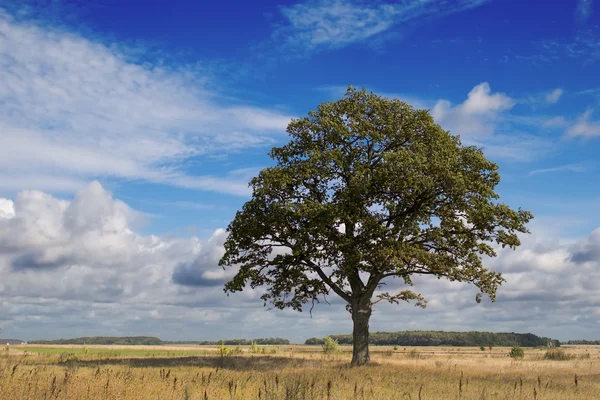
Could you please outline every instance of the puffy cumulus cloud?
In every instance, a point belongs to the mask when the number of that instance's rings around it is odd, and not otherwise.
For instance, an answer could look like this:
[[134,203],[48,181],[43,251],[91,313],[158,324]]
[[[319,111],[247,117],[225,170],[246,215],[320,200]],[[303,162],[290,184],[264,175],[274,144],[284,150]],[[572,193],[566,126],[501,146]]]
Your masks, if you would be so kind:
[[18,255],[13,259],[12,267],[16,269],[45,268],[71,265],[90,262],[107,265],[127,263],[132,255],[131,248],[135,247],[138,238],[129,228],[130,223],[140,217],[124,203],[113,199],[98,182],[93,182],[88,186],[80,191],[72,201],[61,200],[39,191],[27,191],[19,193],[14,204],[14,216],[0,220],[0,249],[6,249]]
[[[334,296],[316,306],[312,314],[263,309],[260,290],[248,290],[229,296],[224,295],[222,285],[236,270],[222,270],[217,264],[222,254],[226,231],[218,229],[207,239],[194,238],[176,239],[136,233],[135,226],[139,215],[124,203],[113,198],[100,184],[92,182],[70,200],[59,199],[42,192],[30,191],[19,193],[13,201],[2,199],[0,203],[5,216],[0,219],[0,303],[2,307],[2,326],[6,334],[24,339],[86,335],[150,334],[169,339],[219,339],[225,336],[239,337],[283,336],[299,342],[308,337],[351,332],[351,321],[342,301]],[[406,304],[397,305],[377,304],[371,326],[375,330],[434,329],[513,331],[528,332],[560,338],[593,338],[600,328],[600,228],[582,238],[560,239],[558,229],[535,225],[518,250],[499,249],[497,258],[485,260],[485,265],[504,274],[507,282],[500,288],[496,303],[475,304],[476,287],[425,276],[415,278],[415,289],[429,300],[425,311]],[[404,289],[399,279],[390,279],[380,290],[392,292]]]
[[519,117],[510,112],[519,101],[501,92],[493,92],[488,82],[483,82],[473,87],[463,102],[455,105],[444,99],[437,100],[431,109],[431,113],[437,123],[453,134],[459,135],[464,144],[482,147],[486,155],[496,159],[505,159],[522,162],[531,161],[551,151],[554,146],[552,140],[525,132],[544,123],[547,118],[527,118]]
[[222,229],[218,229],[210,238],[206,243],[205,247],[198,257],[191,262],[187,263],[180,263],[176,265],[173,275],[173,282],[181,285],[190,286],[213,286],[224,283],[235,275],[235,270],[231,268],[227,270],[223,269],[215,270],[215,267],[225,252],[223,246],[227,236],[226,231]]
[[484,136],[493,133],[496,121],[500,112],[508,110],[514,106],[516,102],[508,96],[502,93],[492,93],[489,83],[483,82],[476,86],[468,93],[467,98],[463,103],[453,106],[452,103],[446,100],[439,100],[435,105],[431,111],[434,118],[438,123],[455,134],[470,136]]
[[0,198],[0,218],[11,218],[15,215],[14,203],[13,201],[8,199]]
[[[0,219],[0,298],[4,305],[3,310],[12,320],[21,321],[25,326],[53,318],[54,313],[60,313],[62,318],[71,318],[63,313],[74,312],[73,303],[87,315],[100,304],[112,304],[114,308],[140,316],[153,313],[154,319],[171,313],[166,309],[205,308],[203,312],[185,311],[185,315],[198,315],[214,320],[233,312],[221,309],[227,300],[222,291],[221,269],[217,264],[226,232],[218,229],[208,241],[199,238],[175,239],[135,233],[135,227],[140,215],[122,202],[113,198],[99,183],[93,182],[84,188],[71,200],[63,200],[38,191],[26,191],[19,193],[13,201],[2,199],[0,204],[6,216]],[[177,265],[192,265],[195,261],[198,271],[191,271],[214,280],[199,290],[188,290],[172,282],[172,275]],[[85,323],[98,325],[94,329],[102,329],[103,323],[118,323],[113,319],[106,321],[99,320],[97,312],[94,318],[84,318]],[[239,306],[233,301],[229,301],[233,311]],[[250,291],[241,298],[255,296]]]
[[0,178],[0,188],[16,190],[33,187],[43,190],[73,192],[88,180],[106,176],[127,179],[136,179],[190,188],[244,195],[248,193],[247,184],[226,176],[191,176],[184,173],[183,164],[192,157],[203,157],[214,153],[233,152],[246,148],[269,145],[275,141],[278,133],[283,133],[291,117],[276,110],[243,104],[214,90],[200,67],[184,65],[152,64],[152,57],[142,48],[129,48],[94,37],[39,23],[15,18],[0,8],[0,68],[3,74],[0,89],[0,167],[4,172]]

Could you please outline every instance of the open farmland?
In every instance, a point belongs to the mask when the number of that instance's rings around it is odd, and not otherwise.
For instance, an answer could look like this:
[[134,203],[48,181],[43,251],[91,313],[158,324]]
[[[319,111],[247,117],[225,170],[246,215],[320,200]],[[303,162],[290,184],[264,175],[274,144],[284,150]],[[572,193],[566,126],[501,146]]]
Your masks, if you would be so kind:
[[600,390],[600,347],[573,346],[563,349],[569,360],[545,360],[546,349],[526,348],[524,360],[508,358],[509,348],[494,348],[490,349],[447,347],[372,347],[372,365],[350,368],[351,348],[343,345],[340,354],[324,355],[319,346],[262,346],[255,355],[249,347],[241,347],[229,355],[224,355],[218,346],[35,346],[12,346],[9,351],[4,350],[0,363],[0,398],[13,399],[302,399],[569,399],[596,399]]

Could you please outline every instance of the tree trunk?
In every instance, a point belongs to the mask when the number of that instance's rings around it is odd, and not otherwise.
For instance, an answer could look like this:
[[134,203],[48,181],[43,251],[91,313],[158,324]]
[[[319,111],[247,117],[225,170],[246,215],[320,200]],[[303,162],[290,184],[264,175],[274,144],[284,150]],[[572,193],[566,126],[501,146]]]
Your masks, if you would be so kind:
[[352,304],[353,336],[353,356],[351,364],[354,365],[364,365],[370,361],[369,348],[369,321],[371,314],[371,309],[370,298],[366,299],[360,299]]

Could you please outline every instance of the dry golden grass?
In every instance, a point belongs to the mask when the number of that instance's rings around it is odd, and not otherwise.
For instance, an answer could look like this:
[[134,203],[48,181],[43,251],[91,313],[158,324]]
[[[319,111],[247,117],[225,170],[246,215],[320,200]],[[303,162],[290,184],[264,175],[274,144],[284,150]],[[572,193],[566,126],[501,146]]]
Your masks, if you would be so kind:
[[[482,351],[478,348],[400,347],[396,352],[390,347],[374,347],[372,353],[373,365],[357,368],[349,367],[349,348],[345,346],[342,354],[331,357],[324,357],[315,346],[280,346],[278,354],[268,355],[249,354],[248,347],[242,355],[221,357],[214,353],[215,347],[189,347],[203,353],[199,356],[171,357],[114,356],[107,358],[101,354],[69,355],[67,347],[64,354],[23,354],[29,347],[20,346],[9,353],[3,352],[0,361],[0,399],[290,399],[466,399],[600,399],[600,349],[592,347],[570,347],[565,350],[576,358],[566,361],[543,360],[544,349],[525,349],[525,359],[517,361],[508,358],[508,347]],[[130,347],[107,346],[107,350],[116,351]]]

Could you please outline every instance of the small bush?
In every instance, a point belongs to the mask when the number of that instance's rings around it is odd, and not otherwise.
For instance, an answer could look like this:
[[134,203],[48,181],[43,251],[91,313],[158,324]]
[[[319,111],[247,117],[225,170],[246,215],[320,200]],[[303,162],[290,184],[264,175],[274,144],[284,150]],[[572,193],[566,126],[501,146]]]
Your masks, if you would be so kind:
[[560,349],[551,349],[546,351],[543,358],[546,360],[551,360],[564,361],[572,359],[574,357],[571,355],[566,353],[564,350]]
[[256,354],[260,352],[260,350],[256,342],[257,341],[253,341],[251,347],[251,353]]
[[408,358],[415,359],[419,359],[423,357],[421,355],[417,350],[413,349],[408,353]]
[[397,345],[396,347],[395,345],[393,348],[394,351],[397,351],[398,349]]
[[485,346],[480,346],[480,350],[483,351],[485,351]]
[[338,342],[329,336],[327,337],[326,337],[323,346],[322,344],[323,351],[327,354],[332,354],[340,352],[340,350]]
[[514,359],[520,359],[524,358],[524,353],[523,349],[517,346],[514,346],[509,353],[509,356]]

